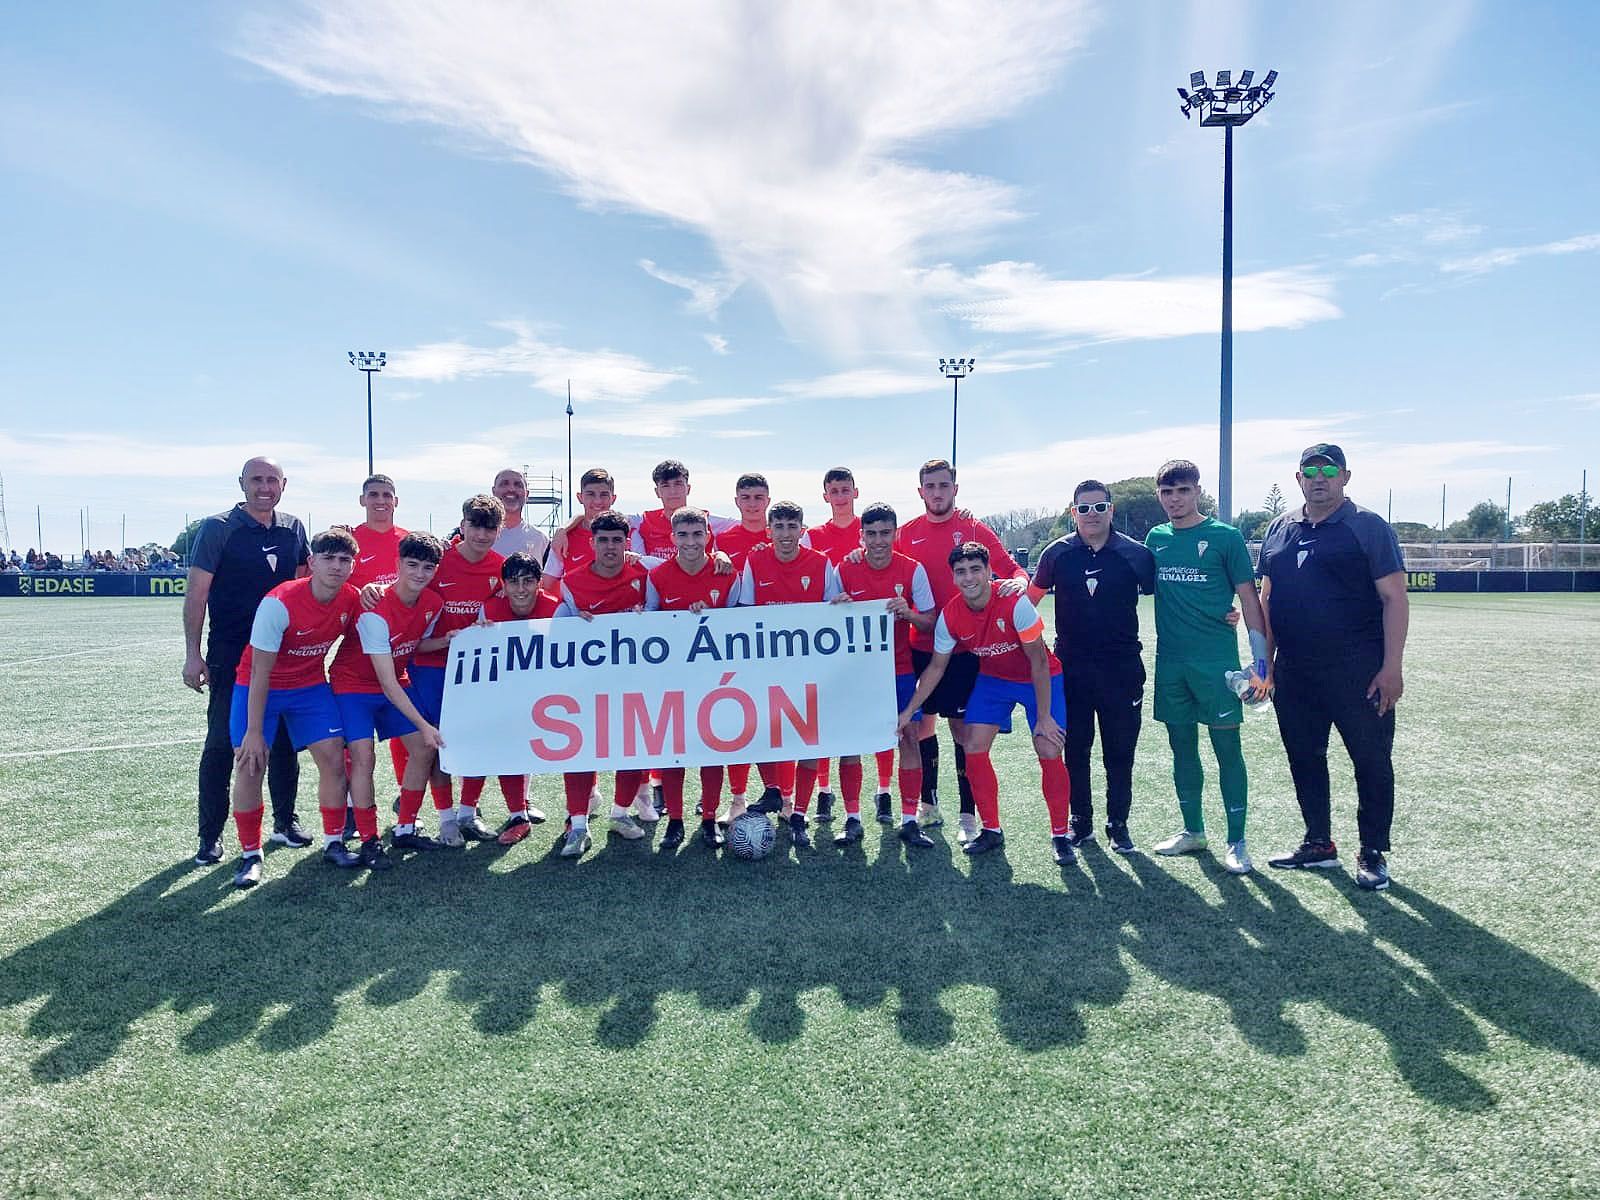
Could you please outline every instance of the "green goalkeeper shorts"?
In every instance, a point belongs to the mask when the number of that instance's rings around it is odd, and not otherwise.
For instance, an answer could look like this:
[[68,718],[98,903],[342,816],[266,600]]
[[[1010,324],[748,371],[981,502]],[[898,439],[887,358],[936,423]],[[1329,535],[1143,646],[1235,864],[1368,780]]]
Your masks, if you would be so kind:
[[1241,724],[1243,715],[1242,702],[1227,683],[1226,674],[1240,668],[1237,660],[1208,663],[1166,662],[1158,658],[1156,662],[1153,695],[1153,713],[1155,721],[1170,724],[1203,724],[1209,726],[1229,726]]

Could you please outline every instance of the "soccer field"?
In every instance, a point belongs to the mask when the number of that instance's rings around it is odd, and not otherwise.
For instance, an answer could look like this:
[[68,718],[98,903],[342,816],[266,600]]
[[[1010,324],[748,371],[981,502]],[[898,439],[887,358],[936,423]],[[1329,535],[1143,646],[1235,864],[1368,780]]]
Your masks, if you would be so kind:
[[[1172,1196],[1600,1196],[1600,859],[1588,847],[1597,801],[1593,669],[1600,661],[1600,598],[1546,596],[1416,596],[1396,756],[1399,796],[1388,893],[1355,889],[1351,772],[1335,744],[1335,829],[1348,871],[1283,875],[1264,868],[1268,851],[1293,846],[1301,830],[1273,720],[1247,719],[1255,875],[1233,878],[1209,854],[1175,861],[1089,849],[1074,868],[1055,867],[1027,740],[1002,737],[995,753],[1009,838],[1004,853],[968,861],[947,827],[933,850],[911,855],[871,823],[865,847],[774,856],[758,864],[610,839],[577,864],[555,858],[557,819],[513,849],[488,844],[406,860],[381,877],[324,868],[315,851],[269,850],[264,886],[238,894],[224,866],[194,867],[195,775],[205,702],[182,687],[178,604],[155,600],[0,600],[0,1195],[143,1196]],[[1177,826],[1164,733],[1146,724],[1130,828],[1143,848]],[[314,769],[305,761],[300,813],[315,828]],[[537,779],[534,802],[558,814],[559,781]],[[1207,819],[1222,826],[1208,749]],[[941,790],[955,810],[949,748]],[[484,816],[504,815],[491,783]]]

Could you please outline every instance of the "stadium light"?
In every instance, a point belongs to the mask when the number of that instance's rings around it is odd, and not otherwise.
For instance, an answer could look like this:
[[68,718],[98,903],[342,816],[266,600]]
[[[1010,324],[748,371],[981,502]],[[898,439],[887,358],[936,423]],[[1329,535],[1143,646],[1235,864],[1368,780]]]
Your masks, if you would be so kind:
[[372,394],[372,376],[386,366],[386,352],[360,351],[350,351],[348,355],[350,363],[366,375],[367,394],[368,476],[374,473]]
[[1219,519],[1232,520],[1231,472],[1232,454],[1232,147],[1234,127],[1244,125],[1271,101],[1279,72],[1271,69],[1259,85],[1253,85],[1253,70],[1241,70],[1235,83],[1230,70],[1217,71],[1215,87],[1208,86],[1204,72],[1191,72],[1189,93],[1179,90],[1184,100],[1181,110],[1186,120],[1197,111],[1201,127],[1223,127],[1224,133],[1222,298],[1218,494]]
[[956,464],[958,421],[959,387],[960,380],[968,375],[976,366],[976,358],[939,358],[939,369],[942,375],[952,381],[953,390],[952,425],[952,447],[950,460],[953,469]]

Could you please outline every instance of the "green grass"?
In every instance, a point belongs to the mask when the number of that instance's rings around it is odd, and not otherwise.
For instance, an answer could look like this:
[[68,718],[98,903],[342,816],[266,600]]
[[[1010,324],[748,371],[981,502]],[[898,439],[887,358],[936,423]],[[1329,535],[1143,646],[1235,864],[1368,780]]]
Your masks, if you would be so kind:
[[[1003,738],[997,754],[1010,839],[1005,854],[968,862],[952,839],[911,859],[872,825],[865,850],[747,864],[613,840],[576,865],[553,858],[553,825],[517,847],[435,855],[376,878],[328,872],[311,852],[271,852],[265,886],[235,894],[228,870],[192,867],[195,763],[204,702],[180,686],[177,605],[158,600],[0,601],[0,1156],[0,1195],[415,1196],[1348,1196],[1591,1196],[1599,1194],[1600,872],[1594,852],[1593,666],[1600,661],[1600,601],[1585,597],[1417,597],[1397,752],[1399,793],[1391,892],[1359,894],[1347,874],[1226,876],[1210,856],[1174,861],[1091,852],[1072,870],[1049,862],[1043,805],[1023,740]],[[1300,832],[1274,722],[1251,718],[1246,728],[1257,860]],[[1137,775],[1132,830],[1145,846],[1175,825],[1164,737],[1147,724]],[[1336,837],[1354,830],[1349,766],[1335,749]],[[139,749],[48,754],[77,747],[173,742]],[[558,788],[539,780],[535,801],[559,810]],[[301,812],[315,810],[307,768]]]

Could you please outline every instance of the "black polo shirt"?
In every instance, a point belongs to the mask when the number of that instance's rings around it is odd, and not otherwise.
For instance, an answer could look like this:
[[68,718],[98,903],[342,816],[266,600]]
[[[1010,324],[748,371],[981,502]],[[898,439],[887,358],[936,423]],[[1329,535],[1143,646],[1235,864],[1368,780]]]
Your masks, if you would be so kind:
[[1279,652],[1292,663],[1336,664],[1353,660],[1366,661],[1383,653],[1382,602],[1374,581],[1405,569],[1395,532],[1383,518],[1347,499],[1339,508],[1315,524],[1306,518],[1302,509],[1282,515],[1267,529],[1256,574],[1270,580],[1270,623]]
[[204,519],[190,552],[190,564],[214,575],[208,597],[210,628],[208,658],[220,650],[228,655],[243,654],[259,602],[275,585],[292,580],[310,555],[307,533],[297,517],[275,510],[272,525],[262,525],[239,503],[228,511]]
[[1155,585],[1155,555],[1141,543],[1113,530],[1105,546],[1096,551],[1075,533],[1054,541],[1043,550],[1034,573],[1033,586],[1054,592],[1057,656],[1064,664],[1069,659],[1100,660],[1140,655],[1138,594],[1153,594]]

